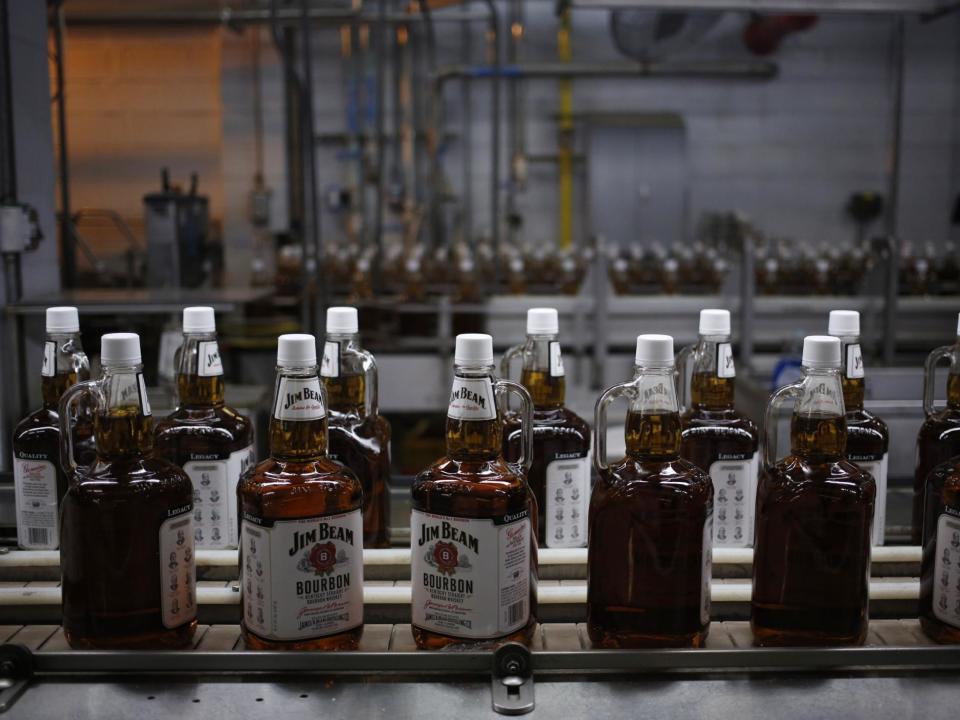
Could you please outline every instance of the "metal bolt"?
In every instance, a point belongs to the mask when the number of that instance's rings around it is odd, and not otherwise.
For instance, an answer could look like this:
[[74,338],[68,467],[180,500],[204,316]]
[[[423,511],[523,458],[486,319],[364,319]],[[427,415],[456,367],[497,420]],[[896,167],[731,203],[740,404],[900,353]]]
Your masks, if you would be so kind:
[[521,664],[517,659],[511,659],[506,662],[505,668],[508,673],[515,675],[519,673],[521,669]]
[[0,675],[8,676],[12,676],[16,671],[16,667],[15,663],[9,660],[5,660],[0,663]]

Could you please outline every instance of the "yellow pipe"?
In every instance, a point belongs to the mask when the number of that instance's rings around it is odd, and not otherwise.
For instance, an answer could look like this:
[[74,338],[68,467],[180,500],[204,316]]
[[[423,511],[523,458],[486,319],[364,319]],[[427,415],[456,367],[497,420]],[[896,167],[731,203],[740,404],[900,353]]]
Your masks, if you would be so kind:
[[[559,160],[558,166],[559,170],[559,247],[564,250],[572,247],[573,235],[573,143],[573,86],[571,78],[562,78],[559,82]],[[557,39],[558,58],[562,62],[570,62],[572,58],[571,31],[571,17],[569,8],[561,11]]]

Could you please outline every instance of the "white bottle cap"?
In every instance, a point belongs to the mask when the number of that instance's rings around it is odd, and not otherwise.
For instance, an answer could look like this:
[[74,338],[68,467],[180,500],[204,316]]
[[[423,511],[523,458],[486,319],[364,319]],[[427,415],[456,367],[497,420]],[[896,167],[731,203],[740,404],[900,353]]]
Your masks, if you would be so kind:
[[486,366],[493,365],[493,354],[492,337],[487,334],[472,334],[460,334],[456,338],[454,363],[458,366]]
[[841,344],[838,338],[830,336],[808,336],[804,338],[802,358],[802,366],[812,368],[834,368],[839,369],[841,356]]
[[731,334],[730,312],[725,309],[704,309],[700,311],[699,322],[699,334],[702,336],[727,336]]
[[141,364],[142,360],[139,335],[133,333],[112,333],[101,336],[100,361],[102,367],[131,366]]
[[51,307],[46,310],[46,332],[51,334],[60,333],[74,333],[79,332],[79,322],[78,311],[76,307]]
[[828,335],[839,337],[854,337],[860,335],[860,315],[858,311],[840,310],[834,310],[829,312]]
[[358,315],[357,309],[353,307],[331,307],[327,309],[326,320],[326,332],[329,334],[355,334],[359,332]]
[[212,333],[216,331],[215,317],[213,308],[209,307],[188,307],[183,309],[182,326],[183,333]]
[[316,340],[314,336],[309,334],[285,334],[278,337],[277,362],[278,367],[292,367],[303,368],[315,366],[317,362]]
[[530,308],[527,314],[527,335],[557,335],[559,331],[558,312],[555,308]]
[[648,367],[672,367],[674,363],[673,339],[670,335],[650,334],[644,334],[637,337],[635,361],[637,366]]

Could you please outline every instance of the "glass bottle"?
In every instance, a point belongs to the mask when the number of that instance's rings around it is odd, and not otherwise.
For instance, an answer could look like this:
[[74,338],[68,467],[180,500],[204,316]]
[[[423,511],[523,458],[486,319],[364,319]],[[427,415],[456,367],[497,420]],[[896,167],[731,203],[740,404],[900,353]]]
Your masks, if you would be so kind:
[[[936,466],[960,454],[960,321],[958,321],[957,340],[953,345],[937,348],[930,353],[925,364],[923,399],[925,419],[918,434],[916,455],[917,459],[914,478],[912,525],[912,542],[918,545],[921,541],[921,529],[923,524],[924,492],[928,475]],[[947,405],[939,411],[934,405],[936,365],[943,359],[949,359],[950,367],[947,382]]]
[[[533,439],[532,462],[527,476],[538,505],[538,544],[548,547],[585,547],[587,543],[588,504],[591,488],[590,431],[586,422],[565,406],[565,373],[558,335],[559,327],[557,310],[550,308],[529,309],[527,316],[527,339],[525,343],[508,349],[501,362],[501,375],[508,378],[511,360],[520,355],[523,364],[521,382],[533,399]],[[516,462],[520,457],[523,429],[518,416],[510,416],[505,424],[504,437],[504,457],[509,462]]]
[[[589,525],[587,608],[588,635],[595,646],[609,648],[652,647],[702,647],[709,631],[713,498],[713,487],[709,476],[695,465],[680,458],[681,428],[675,385],[673,338],[665,335],[640,335],[637,339],[635,377],[630,381],[607,389],[597,402],[595,422],[595,463],[600,475],[591,497]],[[607,406],[621,396],[630,401],[625,426],[626,456],[612,465],[606,464]]]
[[224,403],[223,368],[217,339],[214,312],[211,307],[190,307],[183,310],[183,342],[177,354],[177,407],[169,416],[157,424],[155,444],[158,455],[183,468],[192,481],[194,492],[194,530],[196,547],[200,549],[229,549],[238,547],[237,485],[243,474],[255,463],[253,427],[248,419]]
[[[67,640],[74,648],[175,648],[189,645],[197,627],[192,504],[193,490],[189,477],[178,467],[154,455],[154,428],[143,376],[139,337],[129,332],[104,335],[101,342],[101,379],[77,384],[63,395],[60,408],[63,466],[72,480],[61,507],[61,555],[63,626]],[[78,469],[72,439],[72,406],[87,398],[93,403],[96,459],[88,470]]]
[[876,484],[876,496],[873,522],[872,545],[883,546],[885,537],[889,434],[886,422],[864,409],[865,373],[860,344],[860,312],[839,310],[829,312],[828,334],[841,340],[841,375],[847,432],[846,454],[848,459],[872,476]]
[[[801,381],[781,388],[770,398],[765,415],[764,465],[758,488],[751,623],[756,646],[862,644],[866,636],[868,621],[871,532],[876,486],[872,477],[845,458],[847,437],[840,371],[840,341],[832,336],[811,336],[804,339]],[[777,462],[777,409],[788,398],[796,401],[791,421],[791,454]]]
[[[46,335],[41,372],[42,407],[21,420],[14,430],[12,445],[18,546],[27,550],[56,550],[59,546],[58,509],[69,484],[60,462],[60,426],[58,407],[62,394],[73,385],[89,379],[89,363],[81,345],[78,314],[76,307],[51,307],[46,310]],[[92,462],[92,439],[90,423],[77,423],[74,440],[80,465],[86,466]]]
[[[713,545],[719,547],[751,547],[753,542],[756,488],[757,483],[759,434],[756,424],[736,411],[734,403],[736,375],[731,339],[730,312],[722,309],[705,309],[700,312],[698,344],[682,349],[677,359],[681,405],[685,409],[681,415],[682,430],[680,456],[710,475],[714,488]],[[692,363],[689,395],[687,391],[687,368]]]
[[360,346],[357,309],[352,307],[332,307],[327,310],[327,330],[320,375],[328,397],[329,457],[345,465],[357,476],[363,489],[363,506],[364,546],[370,548],[389,548],[389,490],[391,466],[390,453],[391,425],[378,411],[378,373],[374,357]]
[[315,337],[308,334],[281,335],[278,342],[276,387],[269,430],[269,456],[242,479],[238,491],[241,519],[240,575],[243,613],[242,634],[248,648],[271,650],[356,650],[363,631],[362,487],[353,473],[328,457],[326,397],[319,376]]
[[[436,649],[456,645],[491,645],[511,641],[530,643],[536,624],[536,587],[537,583],[536,500],[523,474],[529,465],[532,436],[532,402],[527,391],[515,383],[494,379],[492,337],[481,334],[462,334],[456,337],[454,376],[446,424],[447,455],[416,476],[412,489],[411,537],[412,619],[414,640],[420,649]],[[502,454],[502,420],[497,401],[508,392],[514,392],[522,398],[523,442],[521,456],[517,464],[506,463]]]
[[960,643],[960,459],[955,458],[938,466],[927,476],[923,517],[923,550],[920,583],[919,619],[924,632],[934,641],[942,643]]

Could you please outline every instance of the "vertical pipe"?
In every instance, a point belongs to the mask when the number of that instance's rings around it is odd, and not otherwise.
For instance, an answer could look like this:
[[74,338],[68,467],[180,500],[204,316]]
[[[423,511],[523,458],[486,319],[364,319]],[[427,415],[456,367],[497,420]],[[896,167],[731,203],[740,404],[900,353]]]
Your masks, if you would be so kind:
[[[309,290],[308,298],[310,309],[308,328],[312,334],[317,335],[320,329],[319,321],[326,305],[327,283],[319,278],[324,256],[317,193],[317,185],[313,96],[311,33],[309,14],[309,0],[301,0],[301,55],[303,78],[301,86],[302,106],[301,124],[302,130],[302,150],[304,154],[306,175],[304,202],[308,220],[304,227],[309,228],[307,249],[309,254],[304,258],[307,271],[311,273],[308,284]],[[315,291],[319,281],[319,293]]]
[[[573,139],[573,80],[565,76],[559,82],[560,111],[559,126],[559,206],[559,246],[563,251],[572,247],[573,231]],[[571,29],[571,16],[569,6],[560,11],[557,41],[558,56],[561,62],[568,63],[572,61]]]
[[385,146],[384,130],[385,122],[384,101],[386,93],[386,83],[387,39],[388,25],[387,20],[388,0],[380,0],[377,25],[376,54],[377,77],[376,94],[376,119],[377,157],[374,229],[374,244],[376,249],[374,261],[372,265],[372,284],[374,291],[378,292],[381,286],[380,274],[383,251],[383,229]]
[[55,7],[56,19],[54,26],[54,37],[56,60],[57,127],[59,150],[60,229],[59,244],[61,263],[61,283],[66,289],[75,286],[76,260],[73,240],[70,197],[70,175],[65,103],[64,53],[65,16],[62,2],[57,2]]
[[755,260],[753,234],[744,222],[734,219],[734,223],[741,240],[741,264],[740,331],[740,343],[739,364],[744,366],[749,372],[753,366],[755,319],[754,305],[756,291],[755,284]]
[[[521,180],[518,170],[522,155],[521,145],[522,121],[521,98],[520,91],[523,81],[515,76],[511,76],[508,85],[508,105],[507,109],[510,174],[509,192],[506,197],[506,241],[509,247],[514,246],[514,232],[517,213],[516,196],[520,188]],[[524,29],[522,19],[522,0],[510,0],[509,31],[507,49],[507,63],[511,66],[516,66],[519,61],[519,45]]]
[[898,274],[899,252],[898,215],[900,172],[900,160],[902,144],[902,124],[904,93],[905,55],[905,19],[899,16],[894,22],[892,46],[893,66],[892,70],[893,78],[891,118],[890,159],[888,183],[888,201],[886,219],[886,232],[890,254],[884,307],[883,362],[889,366],[893,363],[895,354],[896,316],[898,297]]
[[499,15],[493,0],[487,0],[490,16],[490,27],[488,35],[488,48],[492,51],[490,61],[493,68],[491,114],[491,153],[491,232],[494,260],[492,284],[495,292],[499,289],[500,269],[500,157],[501,153],[500,142],[500,98],[502,57],[499,28]]
[[[468,82],[461,82],[462,120],[462,140],[461,144],[463,160],[462,228],[464,236],[472,248],[474,235],[473,224],[473,180],[472,157],[473,102],[472,83]],[[473,59],[472,50],[473,40],[469,20],[464,20],[461,25],[461,60],[465,66],[469,66]]]

